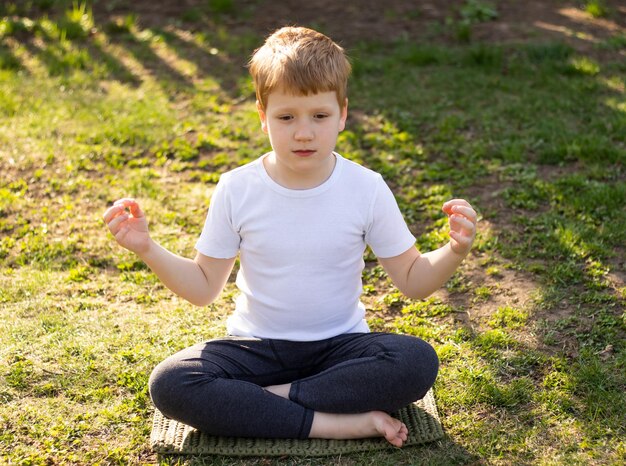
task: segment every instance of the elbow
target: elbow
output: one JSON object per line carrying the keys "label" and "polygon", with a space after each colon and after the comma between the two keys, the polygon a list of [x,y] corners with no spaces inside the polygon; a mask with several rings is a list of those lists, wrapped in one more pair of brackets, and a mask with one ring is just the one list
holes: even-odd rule
{"label": "elbow", "polygon": [[212,301],[204,300],[188,300],[188,302],[197,307],[205,307],[212,303],[210,302]]}
{"label": "elbow", "polygon": [[405,292],[403,293],[407,298],[415,300],[422,300],[427,298],[433,293],[428,293],[421,291],[415,291],[411,292]]}
{"label": "elbow", "polygon": [[408,287],[399,288],[403,295],[410,299],[418,300],[422,300],[428,298],[435,290],[426,289],[421,287],[416,287],[412,288]]}
{"label": "elbow", "polygon": [[189,297],[187,297],[186,300],[193,305],[199,307],[205,307],[211,304],[215,301],[216,297],[208,294],[205,295]]}
{"label": "elbow", "polygon": [[186,298],[187,301],[191,304],[197,307],[204,307],[210,304],[207,300],[198,299],[194,298]]}

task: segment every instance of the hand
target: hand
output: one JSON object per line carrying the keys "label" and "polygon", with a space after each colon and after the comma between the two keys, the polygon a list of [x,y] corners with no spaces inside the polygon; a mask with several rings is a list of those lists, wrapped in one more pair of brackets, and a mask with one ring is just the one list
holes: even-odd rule
{"label": "hand", "polygon": [[134,199],[125,198],[117,201],[103,214],[103,219],[119,244],[123,247],[137,254],[145,253],[150,247],[151,241],[146,218],[138,203]]}
{"label": "hand", "polygon": [[444,203],[442,209],[449,217],[450,232],[449,233],[451,239],[450,244],[452,249],[455,253],[464,255],[468,253],[473,243],[476,233],[477,214],[470,204],[466,201],[462,199],[454,199]]}

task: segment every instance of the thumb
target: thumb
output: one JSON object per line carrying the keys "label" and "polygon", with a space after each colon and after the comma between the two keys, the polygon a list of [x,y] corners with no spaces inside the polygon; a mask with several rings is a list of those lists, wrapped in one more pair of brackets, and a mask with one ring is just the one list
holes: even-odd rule
{"label": "thumb", "polygon": [[132,217],[137,218],[141,218],[145,216],[137,201],[131,198],[125,198],[119,200],[115,202],[115,205],[122,205],[123,207],[128,209]]}

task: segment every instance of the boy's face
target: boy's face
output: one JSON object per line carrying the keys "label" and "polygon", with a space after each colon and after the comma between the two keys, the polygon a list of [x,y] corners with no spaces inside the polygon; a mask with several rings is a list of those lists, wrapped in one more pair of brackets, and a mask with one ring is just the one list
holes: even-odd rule
{"label": "boy's face", "polygon": [[341,108],[334,91],[308,95],[292,95],[280,89],[269,94],[265,111],[257,104],[263,131],[268,134],[275,156],[274,162],[278,168],[292,174],[310,177],[318,171],[322,174],[334,160],[332,153],[335,147],[338,133],[344,129],[347,116],[347,103]]}

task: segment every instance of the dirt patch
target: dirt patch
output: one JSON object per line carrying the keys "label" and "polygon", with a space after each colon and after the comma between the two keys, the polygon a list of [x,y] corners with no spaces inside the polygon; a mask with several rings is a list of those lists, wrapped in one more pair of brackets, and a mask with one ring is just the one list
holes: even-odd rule
{"label": "dirt patch", "polygon": [[[284,24],[304,25],[320,29],[344,45],[351,46],[365,40],[391,42],[400,38],[416,40],[458,41],[453,24],[461,19],[461,8],[467,3],[463,0],[417,1],[411,0],[360,0],[356,2],[338,2],[334,0],[319,0],[315,2],[259,0],[234,0],[235,13],[221,15],[217,21],[235,33],[250,29],[261,37]],[[621,0],[607,0],[608,17],[594,18],[580,8],[581,2],[553,0],[523,2],[478,2],[479,5],[496,7],[497,18],[487,21],[478,21],[472,25],[471,40],[498,43],[525,41],[563,40],[582,51],[594,51],[597,43],[626,32],[626,7]],[[98,2],[93,8],[97,21],[134,12],[142,26],[162,26],[167,23],[185,21],[185,13],[196,10],[206,12],[206,0],[180,0],[176,2],[156,2],[152,0],[138,0],[127,3]],[[215,26],[204,21],[195,23],[187,21],[185,28],[208,28]]]}

